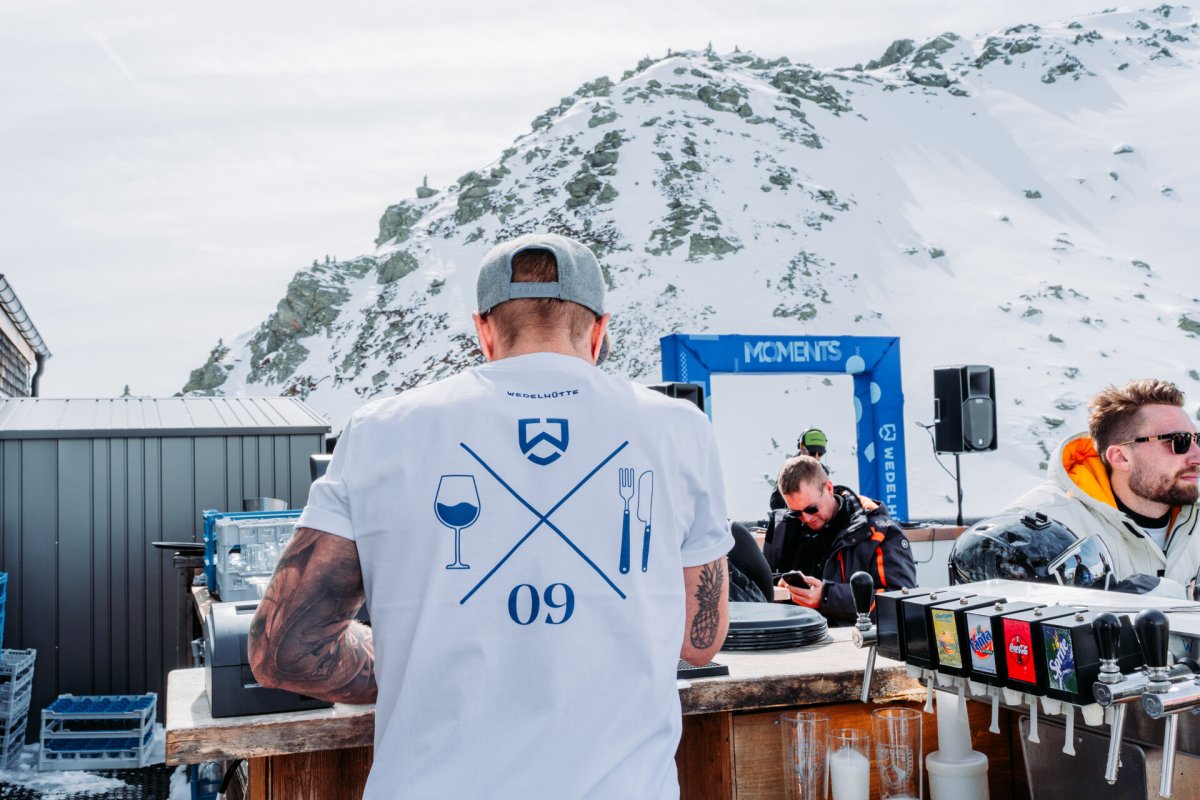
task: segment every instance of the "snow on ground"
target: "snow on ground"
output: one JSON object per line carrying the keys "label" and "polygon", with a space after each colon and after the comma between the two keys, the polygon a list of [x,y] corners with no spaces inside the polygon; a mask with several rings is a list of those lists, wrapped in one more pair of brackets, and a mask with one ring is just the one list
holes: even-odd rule
{"label": "snow on ground", "polygon": [[35,790],[43,794],[44,800],[62,800],[74,794],[99,794],[126,786],[123,781],[84,771],[39,771],[37,767],[38,745],[28,745],[15,765],[9,770],[0,770],[0,786],[10,785]]}
{"label": "snow on ground", "polygon": [[[119,779],[79,770],[53,771],[39,771],[37,767],[39,745],[27,745],[15,764],[9,769],[0,771],[0,789],[6,786],[14,786],[37,791],[42,794],[42,800],[59,800],[78,795],[98,795],[122,788],[128,784]],[[185,768],[181,766],[172,774],[170,796],[163,800],[190,800],[191,792],[186,777]],[[151,765],[165,763],[165,735],[161,725],[156,725],[149,761]]]}
{"label": "snow on ground", "polygon": [[191,800],[191,790],[186,775],[186,767],[181,766],[176,769],[171,778],[170,789],[170,794],[167,800]]}

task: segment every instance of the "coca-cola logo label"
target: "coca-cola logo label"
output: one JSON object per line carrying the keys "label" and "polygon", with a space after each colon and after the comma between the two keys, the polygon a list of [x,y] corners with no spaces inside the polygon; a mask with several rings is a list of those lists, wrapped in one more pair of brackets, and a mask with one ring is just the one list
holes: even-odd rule
{"label": "coca-cola logo label", "polygon": [[1035,652],[1029,622],[1005,618],[1003,622],[1004,648],[1008,679],[1036,685],[1038,679],[1035,668]]}

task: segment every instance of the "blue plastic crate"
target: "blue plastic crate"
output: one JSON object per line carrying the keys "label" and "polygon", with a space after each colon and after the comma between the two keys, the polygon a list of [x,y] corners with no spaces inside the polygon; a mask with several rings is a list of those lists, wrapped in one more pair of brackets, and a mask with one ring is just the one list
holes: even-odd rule
{"label": "blue plastic crate", "polygon": [[[76,753],[93,752],[104,753],[110,756],[120,753],[135,750],[139,747],[139,736],[115,737],[92,736],[81,738],[65,738],[53,739],[47,742],[46,748],[55,753]],[[153,735],[153,730],[146,732],[141,738],[140,745],[148,744]]]}
{"label": "blue plastic crate", "polygon": [[205,542],[204,571],[207,588],[212,593],[217,592],[217,549],[216,522],[223,519],[242,520],[298,519],[302,512],[297,510],[250,512],[220,512],[216,510],[204,510],[202,514],[204,544]]}
{"label": "blue plastic crate", "polygon": [[151,693],[144,695],[116,695],[84,696],[61,695],[45,710],[53,715],[76,716],[84,717],[91,715],[106,717],[135,713],[154,708],[156,704],[156,695]]}
{"label": "blue plastic crate", "polygon": [[38,766],[40,770],[108,769],[139,768],[147,765],[153,737],[157,696],[152,693],[141,695],[60,696],[43,711]]}

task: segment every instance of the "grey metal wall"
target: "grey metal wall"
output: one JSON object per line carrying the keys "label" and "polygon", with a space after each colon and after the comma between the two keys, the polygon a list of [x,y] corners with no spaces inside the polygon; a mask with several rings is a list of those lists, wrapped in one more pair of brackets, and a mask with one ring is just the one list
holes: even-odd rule
{"label": "grey metal wall", "polygon": [[17,439],[0,441],[0,571],[9,572],[4,648],[38,648],[29,734],[36,737],[36,710],[46,707],[59,693],[92,694],[159,692],[161,717],[167,672],[174,667],[178,578],[169,553],[151,547],[151,541],[202,541],[202,509],[241,511],[243,498],[267,496],[287,499],[290,509],[304,506],[310,485],[308,455],[324,451],[322,434],[289,435],[114,438]]}

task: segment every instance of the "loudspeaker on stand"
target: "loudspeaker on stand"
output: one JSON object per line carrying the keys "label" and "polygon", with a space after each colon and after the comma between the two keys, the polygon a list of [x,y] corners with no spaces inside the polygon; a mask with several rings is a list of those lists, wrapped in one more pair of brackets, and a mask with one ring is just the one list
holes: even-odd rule
{"label": "loudspeaker on stand", "polygon": [[935,450],[942,453],[954,453],[992,451],[997,448],[994,369],[984,365],[958,365],[934,368],[935,419],[934,426]]}

